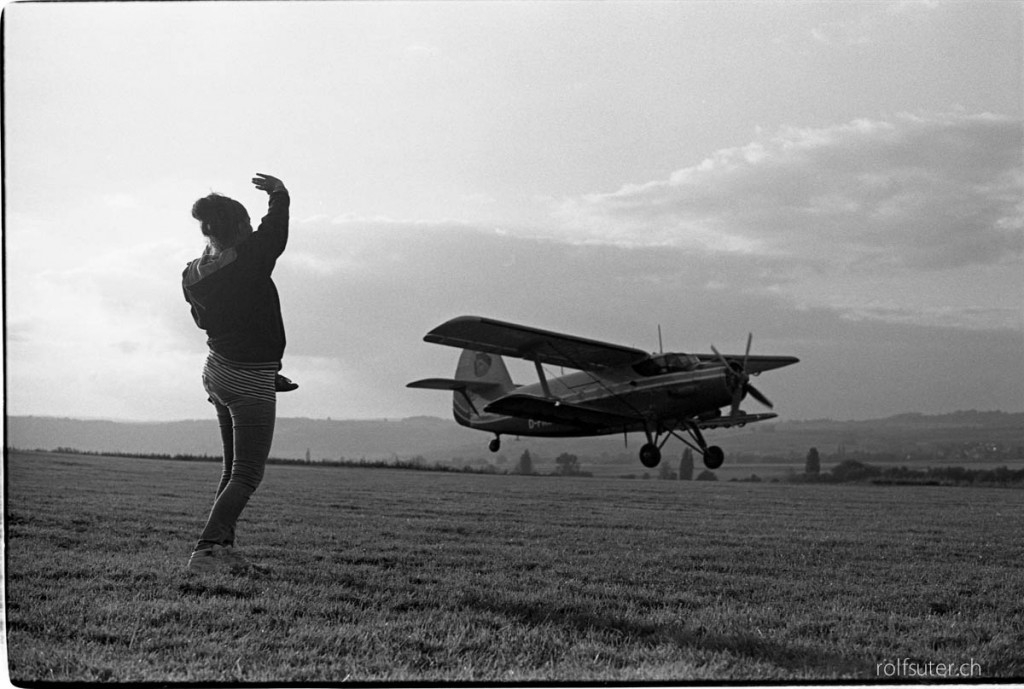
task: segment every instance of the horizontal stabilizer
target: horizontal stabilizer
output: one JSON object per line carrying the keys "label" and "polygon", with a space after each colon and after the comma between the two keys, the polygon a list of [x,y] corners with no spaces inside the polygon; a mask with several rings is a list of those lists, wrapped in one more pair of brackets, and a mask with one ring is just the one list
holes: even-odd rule
{"label": "horizontal stabilizer", "polygon": [[501,383],[475,380],[465,380],[441,378],[429,378],[412,382],[406,385],[408,388],[431,389],[437,390],[456,391],[468,390],[481,393],[503,389]]}
{"label": "horizontal stabilizer", "polygon": [[563,424],[586,428],[604,428],[622,426],[636,421],[637,419],[542,397],[522,394],[510,394],[492,402],[483,410],[486,412]]}
{"label": "horizontal stabilizer", "polygon": [[719,428],[726,428],[734,426],[739,426],[760,421],[776,418],[779,415],[772,413],[749,414],[742,413],[735,415],[726,415],[716,418],[697,422],[700,429]]}

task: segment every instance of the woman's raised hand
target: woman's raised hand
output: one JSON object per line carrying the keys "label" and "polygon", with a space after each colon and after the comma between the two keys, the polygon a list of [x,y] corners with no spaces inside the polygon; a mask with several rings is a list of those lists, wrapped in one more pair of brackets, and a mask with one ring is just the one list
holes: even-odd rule
{"label": "woman's raised hand", "polygon": [[271,194],[275,191],[282,190],[286,191],[286,187],[281,180],[275,177],[258,172],[251,182],[259,189]]}

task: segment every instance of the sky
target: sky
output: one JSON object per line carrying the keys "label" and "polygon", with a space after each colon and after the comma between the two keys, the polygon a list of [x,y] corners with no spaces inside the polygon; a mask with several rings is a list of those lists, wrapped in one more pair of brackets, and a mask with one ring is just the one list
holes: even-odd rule
{"label": "sky", "polygon": [[[181,270],[205,247],[190,205],[213,190],[240,200],[255,220],[264,215],[267,197],[248,181],[258,172],[280,176],[292,194],[290,242],[275,271],[288,337],[283,372],[301,387],[278,398],[278,416],[343,419],[451,415],[448,394],[405,388],[412,379],[453,375],[458,351],[422,342],[427,331],[454,316],[474,314],[656,351],[659,326],[666,351],[741,353],[751,332],[754,353],[798,356],[802,362],[757,379],[782,419],[870,419],[901,413],[1024,409],[1024,135],[1022,127],[1024,5],[1016,2],[395,2],[11,3],[4,8],[4,161],[5,401],[7,414],[156,421],[211,417],[200,376],[207,348],[180,291]],[[531,364],[509,363],[517,383],[535,382]]]}

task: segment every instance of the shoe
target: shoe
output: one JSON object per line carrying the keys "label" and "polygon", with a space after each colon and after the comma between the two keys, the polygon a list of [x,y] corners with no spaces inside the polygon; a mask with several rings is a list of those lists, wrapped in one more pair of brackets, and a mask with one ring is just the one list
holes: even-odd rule
{"label": "shoe", "polygon": [[193,551],[187,566],[187,570],[195,572],[212,572],[228,570],[230,568],[229,563],[223,556],[223,546],[213,546],[215,547]]}
{"label": "shoe", "polygon": [[192,553],[188,565],[189,571],[204,572],[224,571],[241,572],[256,569],[244,556],[234,550],[231,546],[215,545],[211,548],[199,550]]}
{"label": "shoe", "polygon": [[300,386],[286,377],[276,373],[275,382],[275,390],[278,392],[285,392],[297,389]]}

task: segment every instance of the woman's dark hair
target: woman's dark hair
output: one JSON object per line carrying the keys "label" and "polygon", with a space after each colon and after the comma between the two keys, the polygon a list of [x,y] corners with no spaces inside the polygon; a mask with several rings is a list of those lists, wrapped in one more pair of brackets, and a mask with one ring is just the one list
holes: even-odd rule
{"label": "woman's dark hair", "polygon": [[200,221],[202,234],[208,237],[220,248],[227,248],[235,244],[239,234],[239,227],[249,224],[249,215],[242,204],[228,197],[216,193],[212,193],[195,201],[192,207],[192,217]]}

